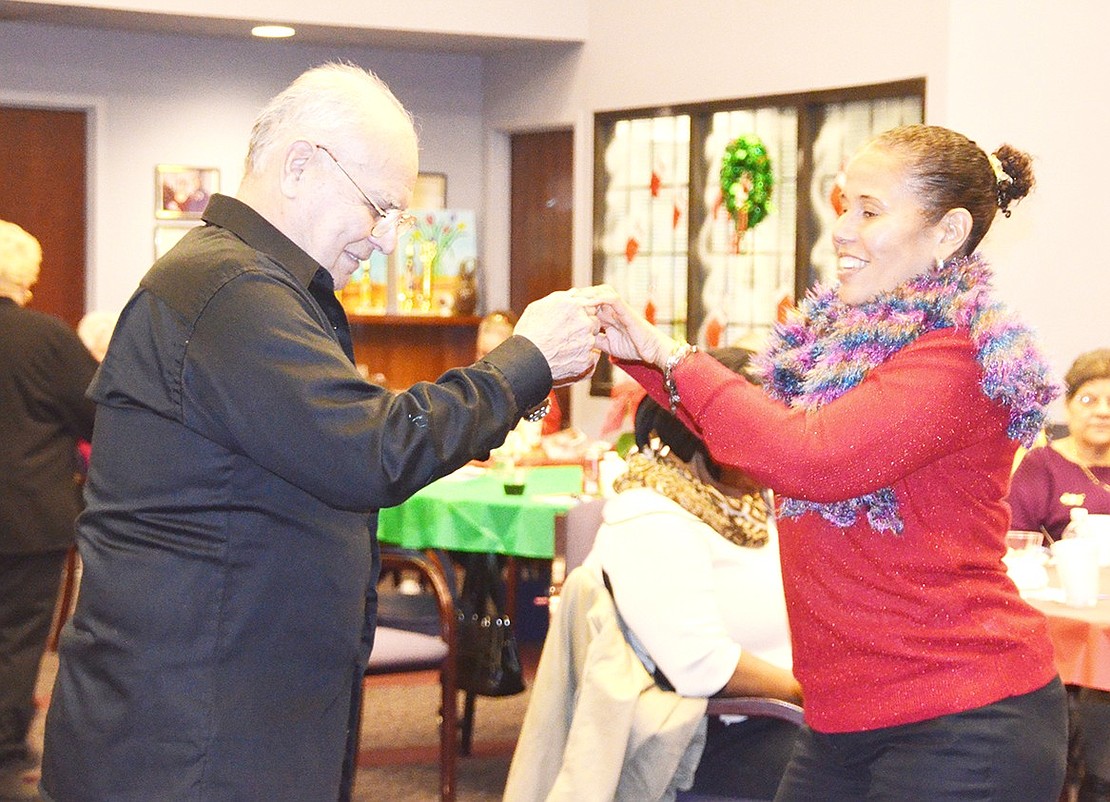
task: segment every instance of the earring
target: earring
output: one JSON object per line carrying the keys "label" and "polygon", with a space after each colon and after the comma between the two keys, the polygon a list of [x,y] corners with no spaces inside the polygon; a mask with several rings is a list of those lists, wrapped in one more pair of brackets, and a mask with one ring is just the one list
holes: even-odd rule
{"label": "earring", "polygon": [[945,260],[938,256],[936,259],[936,267],[937,271],[943,270],[945,266]]}

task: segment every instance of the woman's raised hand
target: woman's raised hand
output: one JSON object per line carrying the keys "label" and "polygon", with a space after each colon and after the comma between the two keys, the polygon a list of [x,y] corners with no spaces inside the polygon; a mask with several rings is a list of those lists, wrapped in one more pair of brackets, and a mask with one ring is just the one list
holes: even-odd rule
{"label": "woman's raised hand", "polygon": [[675,349],[679,343],[656,327],[641,314],[635,310],[608,285],[599,285],[592,287],[575,289],[571,291],[577,295],[589,298],[596,302],[596,314],[603,328],[597,340],[599,347],[616,358],[628,361],[637,361],[652,364],[662,369],[668,357]]}

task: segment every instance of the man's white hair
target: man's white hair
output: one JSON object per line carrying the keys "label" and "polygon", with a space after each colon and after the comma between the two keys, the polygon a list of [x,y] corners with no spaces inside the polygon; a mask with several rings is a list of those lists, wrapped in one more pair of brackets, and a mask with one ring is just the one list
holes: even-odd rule
{"label": "man's white hair", "polygon": [[37,239],[15,223],[0,220],[0,283],[21,290],[28,290],[38,279],[42,257],[41,247]]}
{"label": "man's white hair", "polygon": [[382,80],[371,71],[350,63],[328,62],[305,71],[261,110],[253,126],[245,166],[247,174],[260,170],[274,149],[281,146],[283,136],[295,131],[297,136],[322,136],[351,131],[364,123],[375,99],[384,98],[398,110],[409,125],[413,125],[412,117]]}

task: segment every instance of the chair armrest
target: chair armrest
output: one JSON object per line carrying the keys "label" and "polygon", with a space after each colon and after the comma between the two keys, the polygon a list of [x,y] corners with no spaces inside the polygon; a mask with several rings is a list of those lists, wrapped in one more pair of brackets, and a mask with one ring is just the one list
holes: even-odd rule
{"label": "chair armrest", "polygon": [[778,699],[767,697],[716,697],[708,699],[707,714],[715,716],[726,715],[740,715],[775,718],[801,726],[804,720],[803,709],[798,705]]}

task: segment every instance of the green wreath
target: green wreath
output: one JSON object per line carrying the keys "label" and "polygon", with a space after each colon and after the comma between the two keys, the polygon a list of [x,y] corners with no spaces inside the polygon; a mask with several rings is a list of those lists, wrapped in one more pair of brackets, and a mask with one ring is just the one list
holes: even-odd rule
{"label": "green wreath", "polygon": [[[752,228],[766,218],[769,210],[774,181],[771,163],[763,142],[756,135],[742,135],[734,140],[726,147],[720,174],[720,183],[725,204],[730,215],[740,231]],[[750,186],[745,186],[745,176]]]}

